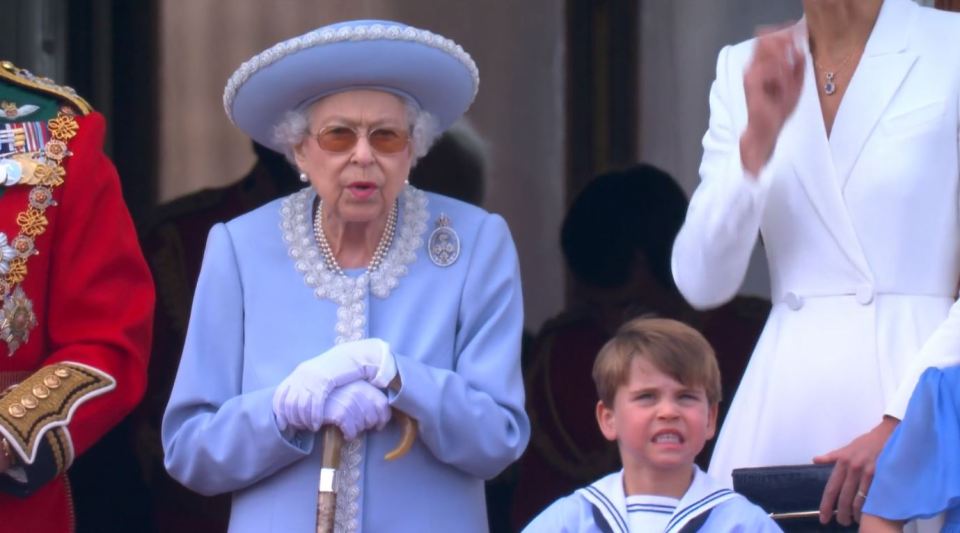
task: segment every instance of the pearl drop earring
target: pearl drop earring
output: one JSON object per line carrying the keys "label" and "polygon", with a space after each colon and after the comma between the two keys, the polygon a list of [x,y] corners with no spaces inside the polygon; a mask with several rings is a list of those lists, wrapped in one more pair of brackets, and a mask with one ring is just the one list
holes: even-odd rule
{"label": "pearl drop earring", "polygon": [[299,177],[300,181],[305,183],[308,181],[308,177],[306,173],[302,172],[299,175]]}

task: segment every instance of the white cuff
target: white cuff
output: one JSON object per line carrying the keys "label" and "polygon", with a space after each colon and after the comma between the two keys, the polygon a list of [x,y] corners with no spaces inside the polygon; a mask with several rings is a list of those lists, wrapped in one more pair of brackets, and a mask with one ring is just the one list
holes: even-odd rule
{"label": "white cuff", "polygon": [[3,474],[9,477],[15,481],[21,484],[26,484],[28,480],[26,472],[23,466],[18,465],[8,469]]}

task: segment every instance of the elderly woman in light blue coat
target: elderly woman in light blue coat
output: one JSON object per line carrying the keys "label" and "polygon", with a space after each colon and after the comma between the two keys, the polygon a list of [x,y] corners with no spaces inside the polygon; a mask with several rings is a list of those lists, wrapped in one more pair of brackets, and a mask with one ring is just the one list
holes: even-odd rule
{"label": "elderly woman in light blue coat", "polygon": [[[186,344],[162,431],[166,468],[181,483],[202,494],[233,492],[231,532],[314,532],[317,525],[317,495],[321,477],[321,426],[337,426],[347,438],[337,479],[337,531],[487,531],[483,480],[494,476],[522,454],[529,438],[519,360],[522,308],[517,255],[504,219],[456,200],[417,190],[405,182],[411,167],[436,136],[465,112],[475,96],[479,76],[471,57],[452,41],[426,31],[387,21],[354,21],[326,27],[274,46],[243,64],[228,82],[223,102],[232,121],[255,140],[285,153],[298,168],[307,188],[211,229],[195,297]],[[392,462],[383,459],[402,434],[397,410],[418,421],[416,440],[408,454]]]}

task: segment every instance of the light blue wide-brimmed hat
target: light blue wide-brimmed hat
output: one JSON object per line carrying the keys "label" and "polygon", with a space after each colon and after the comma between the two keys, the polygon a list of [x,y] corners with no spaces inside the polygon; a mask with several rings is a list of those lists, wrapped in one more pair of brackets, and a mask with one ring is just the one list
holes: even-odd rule
{"label": "light blue wide-brimmed hat", "polygon": [[438,128],[443,131],[464,114],[474,100],[479,84],[478,69],[469,54],[458,44],[442,36],[397,22],[378,20],[356,20],[329,25],[277,44],[255,56],[241,65],[228,80],[223,97],[225,110],[231,121],[254,140],[275,150],[281,150],[273,137],[273,129],[286,112],[300,108],[324,96],[352,89],[379,89],[406,97],[436,117]]}

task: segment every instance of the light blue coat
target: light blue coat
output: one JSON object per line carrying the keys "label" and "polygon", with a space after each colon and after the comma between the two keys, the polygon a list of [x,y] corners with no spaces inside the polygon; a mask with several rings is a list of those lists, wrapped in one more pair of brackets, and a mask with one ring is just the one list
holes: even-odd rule
{"label": "light blue coat", "polygon": [[[420,422],[414,449],[397,461],[385,462],[382,457],[400,440],[399,424],[392,420],[383,431],[368,433],[359,466],[357,524],[362,531],[487,531],[483,480],[495,476],[521,455],[529,439],[519,355],[523,317],[517,254],[504,219],[462,202],[409,188],[402,193],[396,239],[381,270],[397,272],[395,288],[387,279],[385,299],[370,290],[357,302],[363,337],[377,337],[389,342],[404,386],[389,402]],[[209,236],[182,359],[162,428],[166,468],[175,479],[201,494],[234,493],[230,532],[314,532],[321,446],[314,433],[300,433],[286,439],[277,429],[271,404],[275,387],[301,362],[334,346],[339,304],[314,294],[326,284],[308,264],[317,257],[310,229],[313,192],[307,189],[213,228]],[[441,212],[448,217],[461,242],[460,256],[451,266],[438,266],[428,257],[426,246]],[[398,250],[406,243],[412,251],[406,261]],[[356,279],[362,270],[347,272]]]}

